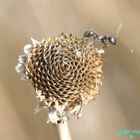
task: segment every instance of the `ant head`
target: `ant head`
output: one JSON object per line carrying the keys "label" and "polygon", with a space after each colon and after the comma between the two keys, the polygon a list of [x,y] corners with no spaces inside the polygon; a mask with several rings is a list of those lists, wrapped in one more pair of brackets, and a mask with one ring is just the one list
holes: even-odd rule
{"label": "ant head", "polygon": [[117,39],[116,38],[112,36],[108,36],[108,40],[112,45],[116,45],[117,41]]}
{"label": "ant head", "polygon": [[90,29],[86,31],[83,33],[84,38],[85,37],[92,37],[94,33],[94,31]]}
{"label": "ant head", "polygon": [[98,35],[91,29],[89,29],[83,33],[83,36],[86,37],[96,37]]}

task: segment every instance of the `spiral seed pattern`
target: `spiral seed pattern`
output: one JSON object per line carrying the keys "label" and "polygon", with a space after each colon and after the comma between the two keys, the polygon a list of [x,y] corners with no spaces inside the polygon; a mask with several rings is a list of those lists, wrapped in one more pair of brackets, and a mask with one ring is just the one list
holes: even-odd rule
{"label": "spiral seed pattern", "polygon": [[77,38],[71,34],[67,34],[61,33],[62,34],[52,37],[48,38],[48,39],[41,42],[35,42],[29,50],[28,57],[27,61],[24,64],[26,68],[26,75],[31,81],[36,92],[40,102],[43,107],[49,108],[49,113],[51,113],[49,121],[53,123],[60,123],[68,119],[69,113],[72,113],[76,115],[79,115],[82,108],[82,105],[87,103],[91,100],[95,98],[99,91],[99,87],[102,83],[102,64],[103,66],[102,56],[103,50],[98,48],[95,41],[90,41],[85,38]]}

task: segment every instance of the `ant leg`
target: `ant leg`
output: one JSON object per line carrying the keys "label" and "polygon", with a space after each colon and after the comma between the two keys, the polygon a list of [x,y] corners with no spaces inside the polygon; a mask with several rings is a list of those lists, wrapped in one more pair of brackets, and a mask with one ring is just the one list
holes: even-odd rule
{"label": "ant leg", "polygon": [[103,49],[109,46],[110,45],[105,42],[101,42],[103,43],[102,49]]}
{"label": "ant leg", "polygon": [[100,48],[105,48],[109,46],[107,42],[108,41],[107,36],[103,35],[102,35],[97,38],[99,42],[100,42],[104,45]]}

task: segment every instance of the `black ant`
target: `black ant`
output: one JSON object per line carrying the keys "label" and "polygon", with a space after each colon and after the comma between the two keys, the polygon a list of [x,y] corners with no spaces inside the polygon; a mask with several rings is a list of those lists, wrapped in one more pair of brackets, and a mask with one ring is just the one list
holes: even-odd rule
{"label": "black ant", "polygon": [[92,30],[90,29],[86,31],[83,33],[83,36],[88,38],[93,37],[94,40],[102,42],[105,46],[104,47],[108,46],[107,42],[108,44],[108,42],[113,45],[116,45],[117,41],[116,37],[104,35],[99,35],[95,32]]}

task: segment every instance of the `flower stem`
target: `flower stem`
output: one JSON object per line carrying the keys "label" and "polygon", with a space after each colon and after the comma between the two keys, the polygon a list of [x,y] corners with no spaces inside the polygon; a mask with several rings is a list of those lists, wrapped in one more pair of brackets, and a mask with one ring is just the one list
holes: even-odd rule
{"label": "flower stem", "polygon": [[64,124],[59,124],[58,127],[58,131],[60,140],[72,140],[71,137],[68,124],[66,121]]}

